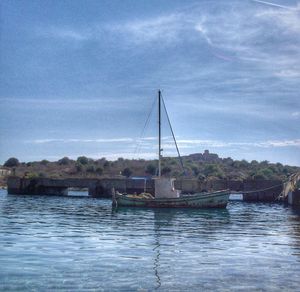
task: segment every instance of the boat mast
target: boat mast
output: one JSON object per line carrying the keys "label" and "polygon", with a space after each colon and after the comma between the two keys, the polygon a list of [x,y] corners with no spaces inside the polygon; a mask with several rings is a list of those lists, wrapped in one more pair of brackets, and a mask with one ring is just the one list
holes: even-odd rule
{"label": "boat mast", "polygon": [[161,92],[162,91],[158,90],[158,117],[159,135],[159,140],[158,147],[159,145],[158,154],[158,177],[161,177],[161,150],[162,152],[161,145]]}

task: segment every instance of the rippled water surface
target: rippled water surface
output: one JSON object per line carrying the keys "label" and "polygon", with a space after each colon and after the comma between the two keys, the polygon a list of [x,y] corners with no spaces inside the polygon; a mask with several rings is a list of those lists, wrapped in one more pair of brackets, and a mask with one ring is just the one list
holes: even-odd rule
{"label": "rippled water surface", "polygon": [[5,191],[0,191],[0,291],[31,290],[43,291],[60,289],[69,291],[80,290],[104,291],[111,290],[149,291],[157,289],[163,291],[198,291],[202,290],[225,291],[255,290],[260,291],[300,291],[300,214],[291,208],[276,204],[249,204],[241,202],[230,202],[226,210],[195,210],[139,209],[129,208],[112,211],[110,200],[78,197],[23,196],[7,195]]}

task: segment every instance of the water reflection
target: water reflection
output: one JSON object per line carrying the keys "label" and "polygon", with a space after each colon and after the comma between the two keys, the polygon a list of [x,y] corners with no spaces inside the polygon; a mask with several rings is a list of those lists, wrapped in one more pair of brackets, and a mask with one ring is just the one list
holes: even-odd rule
{"label": "water reflection", "polygon": [[[110,200],[86,198],[23,196],[7,196],[0,193],[0,289],[13,291],[20,290],[65,290],[100,290],[119,291],[156,290],[167,291],[232,290],[299,291],[300,280],[297,276],[300,271],[300,215],[298,211],[278,204],[249,204],[241,202],[230,202],[227,209],[157,209],[121,208],[112,211]],[[292,277],[293,281],[286,281]]]}
{"label": "water reflection", "polygon": [[156,284],[157,284],[155,288],[156,290],[160,288],[161,284],[161,280],[159,275],[160,261],[160,239],[159,241],[160,236],[159,231],[159,227],[155,229],[155,237],[154,246],[153,250],[155,254],[154,259],[154,261],[153,268],[156,279]]}
{"label": "water reflection", "polygon": [[[131,220],[131,225],[126,225],[131,231],[138,233],[142,230],[147,233],[147,236],[152,236],[153,239],[151,248],[153,252],[152,264],[153,270],[153,275],[155,283],[155,289],[163,289],[169,280],[166,276],[166,271],[171,262],[177,263],[181,261],[182,254],[195,250],[195,257],[201,250],[201,244],[206,245],[207,241],[214,240],[219,241],[220,234],[226,234],[228,224],[230,224],[230,212],[226,209],[168,209],[164,208],[158,209],[121,207],[113,211],[112,216],[119,219],[116,224],[116,228],[120,228],[120,224],[123,225],[126,218]],[[145,221],[152,222],[152,231],[149,225],[146,228],[144,225]],[[191,243],[193,245],[198,244],[197,248],[191,247]],[[207,252],[204,245],[204,251],[205,257]],[[172,259],[168,259],[171,255]]]}

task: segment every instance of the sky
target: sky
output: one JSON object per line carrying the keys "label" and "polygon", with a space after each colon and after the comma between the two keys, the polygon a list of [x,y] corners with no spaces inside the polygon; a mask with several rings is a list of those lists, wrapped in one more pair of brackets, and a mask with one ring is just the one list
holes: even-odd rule
{"label": "sky", "polygon": [[[20,161],[57,160],[65,156],[73,158],[83,155],[93,158],[155,158],[157,154],[157,89],[161,89],[180,151],[182,155],[202,152],[206,149],[223,157],[238,159],[278,162],[300,166],[300,0],[261,1],[257,0],[208,0],[198,1],[160,0],[44,1],[27,1],[1,0],[0,8],[0,165],[10,157],[17,157]],[[176,152],[165,115],[163,115],[163,156],[175,156]]]}

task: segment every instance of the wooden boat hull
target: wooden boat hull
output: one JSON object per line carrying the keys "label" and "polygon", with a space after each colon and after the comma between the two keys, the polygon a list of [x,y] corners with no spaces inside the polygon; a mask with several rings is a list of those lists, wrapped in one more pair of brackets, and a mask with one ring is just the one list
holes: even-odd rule
{"label": "wooden boat hull", "polygon": [[223,191],[221,191],[210,193],[199,193],[191,195],[182,196],[178,198],[161,198],[157,199],[143,198],[133,198],[126,195],[119,194],[115,194],[113,201],[113,205],[117,207],[119,206],[136,207],[162,208],[226,208],[229,198],[230,193],[227,189]]}

